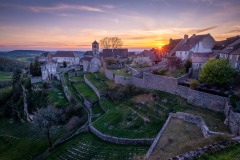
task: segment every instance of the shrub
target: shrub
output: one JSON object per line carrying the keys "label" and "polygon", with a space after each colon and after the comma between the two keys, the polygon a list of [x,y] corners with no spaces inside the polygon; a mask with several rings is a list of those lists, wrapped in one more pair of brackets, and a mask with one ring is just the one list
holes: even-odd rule
{"label": "shrub", "polygon": [[222,86],[226,86],[226,84],[230,83],[232,80],[235,74],[235,72],[232,68],[227,60],[221,59],[211,59],[204,65],[202,70],[199,74],[200,80],[209,84],[213,84]]}
{"label": "shrub", "polygon": [[184,65],[185,71],[187,74],[189,71],[189,70],[192,66],[192,62],[189,60],[187,60]]}
{"label": "shrub", "polygon": [[191,89],[195,89],[200,85],[199,81],[194,79],[194,81],[193,79],[190,83],[190,87]]}

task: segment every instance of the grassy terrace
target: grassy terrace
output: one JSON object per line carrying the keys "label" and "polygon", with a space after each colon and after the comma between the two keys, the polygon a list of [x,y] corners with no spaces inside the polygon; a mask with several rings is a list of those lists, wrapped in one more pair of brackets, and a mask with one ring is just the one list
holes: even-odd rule
{"label": "grassy terrace", "polygon": [[[9,121],[5,119],[0,119],[0,159],[3,160],[18,160],[33,159],[37,156],[44,152],[48,146],[48,142],[46,136],[46,135],[41,134],[41,132],[37,129],[39,128],[34,127],[32,123],[20,123],[22,122],[9,123]],[[59,135],[63,135],[64,131],[62,127],[61,127],[59,128],[58,128],[56,133],[54,136],[53,140],[55,140],[61,136]]]}
{"label": "grassy terrace", "polygon": [[66,106],[68,105],[68,101],[67,98],[66,98],[61,85],[59,85],[54,88],[49,90],[48,95],[48,100],[50,103],[60,107]]}
{"label": "grassy terrace", "polygon": [[152,92],[157,95],[156,100],[152,100],[151,94],[144,94],[136,96],[131,99],[120,102],[113,102],[109,100],[102,100],[100,103],[102,107],[110,110],[92,124],[100,131],[106,134],[115,136],[119,137],[140,138],[154,138],[158,133],[161,128],[165,122],[170,112],[176,112],[180,111],[202,116],[211,130],[216,131],[229,133],[228,128],[224,125],[224,121],[225,117],[222,113],[217,113],[213,111],[188,104],[185,100],[177,96],[173,95],[163,92],[157,91]]}
{"label": "grassy terrace", "polygon": [[131,73],[130,75],[126,70],[127,69],[122,68],[124,69],[111,69],[109,70],[113,72],[111,73],[115,73],[113,74],[121,76],[126,77],[131,77]]}
{"label": "grassy terrace", "polygon": [[83,76],[80,76],[76,77],[72,77],[69,79],[73,82],[75,82],[84,81],[84,80]]}
{"label": "grassy terrace", "polygon": [[60,146],[52,152],[45,158],[46,160],[65,159],[79,159],[83,160],[94,159],[111,159],[118,160],[129,159],[133,159],[135,155],[139,157],[144,155],[147,151],[149,147],[143,146],[139,146],[119,145],[105,142],[101,140],[92,134],[84,134],[70,140],[64,144]]}
{"label": "grassy terrace", "polygon": [[5,81],[13,79],[12,78],[12,73],[10,72],[6,72],[0,71],[0,81]]}
{"label": "grassy terrace", "polygon": [[89,81],[101,92],[104,93],[107,91],[107,84],[109,81],[102,73],[98,72],[99,73],[87,73],[86,76]]}
{"label": "grassy terrace", "polygon": [[97,101],[98,99],[97,95],[95,93],[85,82],[80,82],[82,83],[74,84],[74,85],[80,94],[85,98],[91,101]]}
{"label": "grassy terrace", "polygon": [[206,155],[202,157],[198,158],[198,160],[239,160],[240,158],[240,144],[236,144],[216,152],[211,154]]}

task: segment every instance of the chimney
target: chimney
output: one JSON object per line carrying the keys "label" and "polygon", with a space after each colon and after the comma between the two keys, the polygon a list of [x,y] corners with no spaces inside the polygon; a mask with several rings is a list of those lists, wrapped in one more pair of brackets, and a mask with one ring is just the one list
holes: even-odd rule
{"label": "chimney", "polygon": [[171,39],[170,37],[169,44],[171,44],[173,40],[172,41],[172,37]]}
{"label": "chimney", "polygon": [[196,34],[193,34],[192,37],[195,38]]}
{"label": "chimney", "polygon": [[184,43],[186,43],[188,39],[188,35],[185,34],[184,37]]}

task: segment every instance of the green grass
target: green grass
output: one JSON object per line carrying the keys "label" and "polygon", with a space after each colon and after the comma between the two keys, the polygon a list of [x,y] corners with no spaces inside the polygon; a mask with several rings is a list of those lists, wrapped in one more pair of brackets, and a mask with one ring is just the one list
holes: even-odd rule
{"label": "green grass", "polygon": [[125,77],[131,77],[131,73],[130,75],[125,69],[110,69],[111,72],[117,75]]}
{"label": "green grass", "polygon": [[151,92],[157,95],[156,100],[151,100],[150,96],[148,102],[146,97],[150,94],[145,94],[142,96],[131,99],[118,102],[113,102],[109,100],[101,100],[100,103],[103,110],[110,110],[92,124],[100,131],[106,134],[111,135],[118,137],[135,138],[152,138],[156,137],[162,126],[165,122],[170,112],[185,112],[197,115],[203,117],[210,129],[210,130],[215,131],[229,133],[229,129],[224,125],[225,116],[221,113],[218,113],[210,110],[188,104],[185,100],[175,95],[163,92],[157,91],[153,91]]}
{"label": "green grass", "polygon": [[85,82],[80,82],[82,83],[74,84],[74,85],[80,94],[85,98],[91,101],[97,101],[98,99],[97,95],[95,93]]}
{"label": "green grass", "polygon": [[72,77],[69,79],[73,82],[75,82],[84,81],[84,80],[83,76],[78,76],[80,77]]}
{"label": "green grass", "polygon": [[102,93],[105,93],[107,90],[107,84],[109,81],[102,73],[98,72],[99,73],[87,73],[86,76],[89,81]]}
{"label": "green grass", "polygon": [[0,81],[12,80],[10,79],[12,79],[12,72],[6,72],[0,71]]}
{"label": "green grass", "polygon": [[66,98],[61,85],[59,85],[54,88],[49,90],[48,95],[48,101],[55,106],[60,107],[66,106],[65,107],[68,105],[68,101],[67,98]]}
{"label": "green grass", "polygon": [[87,133],[89,134],[84,134],[74,138],[60,146],[50,153],[45,159],[48,160],[52,160],[60,158],[69,159],[79,159],[83,160],[92,159],[112,159],[116,160],[129,159],[133,159],[135,155],[142,156],[146,153],[149,147],[150,146],[119,145],[105,142],[101,140],[92,134]]}
{"label": "green grass", "polygon": [[197,159],[200,160],[239,160],[240,158],[240,144],[235,144],[237,145],[233,145],[221,150],[211,154],[205,155]]}
{"label": "green grass", "polygon": [[[31,123],[25,122],[26,123],[17,122],[13,123],[9,123],[9,120],[5,119],[1,119],[0,122],[0,159],[3,160],[15,160],[24,159],[22,160],[29,159],[33,159],[37,156],[44,152],[47,148],[48,146],[48,142],[46,136],[42,134],[43,133]],[[61,136],[63,132],[62,128],[60,127],[57,131],[53,139],[54,140],[55,140]]]}

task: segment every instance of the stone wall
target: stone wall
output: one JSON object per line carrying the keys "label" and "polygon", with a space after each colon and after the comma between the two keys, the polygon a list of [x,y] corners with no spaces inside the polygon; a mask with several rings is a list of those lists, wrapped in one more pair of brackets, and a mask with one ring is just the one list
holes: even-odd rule
{"label": "stone wall", "polygon": [[144,157],[148,158],[149,158],[149,157],[153,151],[158,142],[166,128],[169,123],[169,122],[171,118],[171,112],[170,115],[166,121],[164,125],[161,129],[157,136],[154,140],[154,141],[146,154],[146,156]]}
{"label": "stone wall", "polygon": [[32,85],[34,83],[43,82],[42,77],[32,77],[30,78],[31,80]]}
{"label": "stone wall", "polygon": [[130,77],[125,77],[117,75],[116,74],[114,79],[115,83],[120,84],[124,84],[122,85],[128,84],[132,84],[132,78]]}
{"label": "stone wall", "polygon": [[101,95],[99,91],[87,78],[85,74],[84,75],[84,79],[86,84],[93,90],[94,90],[94,91],[100,100],[101,96]]}
{"label": "stone wall", "polygon": [[224,111],[226,118],[225,122],[226,124],[227,125],[228,125],[231,132],[235,135],[239,136],[240,134],[240,113],[234,112],[232,106],[228,103],[230,102],[226,102],[226,106]]}
{"label": "stone wall", "polygon": [[104,73],[105,71],[105,75],[109,80],[113,80],[114,79],[114,75],[113,74],[110,70],[106,69],[105,69]]}
{"label": "stone wall", "polygon": [[127,66],[127,68],[131,73],[132,77],[133,76],[139,73],[139,71],[133,68],[128,65],[125,65],[126,68]]}
{"label": "stone wall", "polygon": [[197,90],[193,90],[189,88],[184,86],[178,85],[177,87],[176,94],[182,97],[183,98],[187,99],[188,103],[205,108],[206,108],[219,112],[224,112],[225,104],[228,99],[228,98],[223,97],[207,93],[198,91]]}
{"label": "stone wall", "polygon": [[117,144],[123,144],[134,145],[138,144],[145,145],[151,145],[153,143],[154,139],[154,138],[137,139],[121,138],[116,137],[112,136],[106,135],[102,133],[92,126],[90,124],[89,129],[90,131],[99,138],[105,141]]}
{"label": "stone wall", "polygon": [[157,75],[149,73],[143,73],[143,77],[144,83],[145,88],[150,89],[152,89],[164,91],[174,94],[177,88],[178,80],[179,79],[165,76]]}

